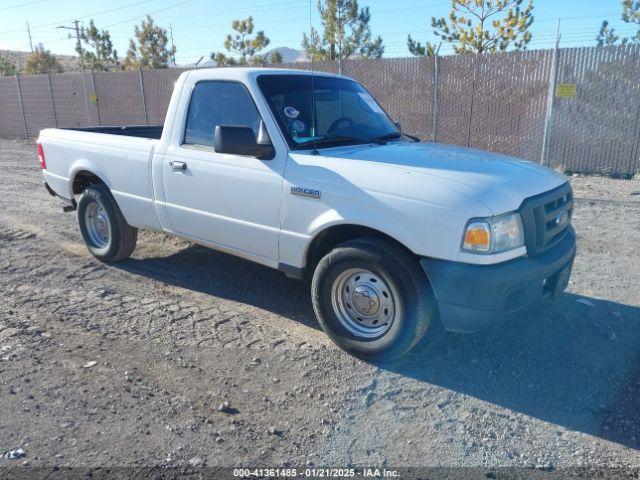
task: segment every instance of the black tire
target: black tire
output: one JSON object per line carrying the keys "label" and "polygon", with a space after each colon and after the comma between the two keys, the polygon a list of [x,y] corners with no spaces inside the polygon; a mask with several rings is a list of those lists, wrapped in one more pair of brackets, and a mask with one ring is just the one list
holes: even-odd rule
{"label": "black tire", "polygon": [[[425,334],[436,311],[436,304],[426,276],[410,253],[388,241],[376,238],[362,238],[343,243],[324,256],[318,264],[314,273],[311,285],[313,306],[320,324],[329,337],[341,348],[353,355],[368,360],[388,360],[396,358],[404,354],[417,344]],[[395,299],[395,315],[385,332],[374,338],[364,338],[345,326],[345,321],[339,318],[339,308],[334,308],[334,286],[343,275],[355,269],[363,269],[372,273],[383,281],[399,298]]]}
{"label": "black tire", "polygon": [[[82,193],[78,202],[77,214],[81,233],[88,249],[94,257],[104,262],[110,263],[125,260],[131,255],[135,248],[137,240],[137,229],[129,225],[126,221],[108,188],[104,185],[93,185],[86,188]],[[101,245],[91,234],[87,221],[87,209],[93,210],[99,207],[105,215],[109,230],[105,236],[108,240]]]}

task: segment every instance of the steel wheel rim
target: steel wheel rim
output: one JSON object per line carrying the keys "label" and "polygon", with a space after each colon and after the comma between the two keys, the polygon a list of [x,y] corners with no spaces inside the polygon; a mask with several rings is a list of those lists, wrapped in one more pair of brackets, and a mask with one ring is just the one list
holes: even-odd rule
{"label": "steel wheel rim", "polygon": [[331,295],[333,309],[341,324],[347,331],[358,337],[371,339],[379,337],[387,333],[393,323],[397,310],[396,301],[398,297],[388,283],[379,276],[366,269],[348,269],[341,273],[333,282]]}
{"label": "steel wheel rim", "polygon": [[92,244],[96,247],[101,249],[105,248],[109,245],[111,236],[111,230],[108,216],[105,209],[97,202],[91,202],[87,207],[85,211],[85,224],[87,233]]}

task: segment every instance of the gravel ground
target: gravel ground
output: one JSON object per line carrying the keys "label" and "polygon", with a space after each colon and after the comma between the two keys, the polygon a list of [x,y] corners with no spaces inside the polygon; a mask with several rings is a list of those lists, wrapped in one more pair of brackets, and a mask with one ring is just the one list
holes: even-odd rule
{"label": "gravel ground", "polygon": [[410,354],[394,363],[373,365],[350,357],[332,345],[315,322],[305,285],[284,277],[281,273],[156,233],[142,232],[132,259],[116,266],[103,265],[92,258],[82,244],[74,214],[62,212],[61,204],[42,189],[34,144],[24,141],[0,140],[0,431],[0,453],[19,447],[26,453],[22,459],[0,459],[0,466],[133,466],[137,467],[234,466],[424,466],[543,467],[549,469],[584,466],[640,468],[640,259],[637,252],[640,229],[640,182],[591,177],[573,177],[579,250],[568,293],[529,318],[477,335],[452,335],[435,331]]}

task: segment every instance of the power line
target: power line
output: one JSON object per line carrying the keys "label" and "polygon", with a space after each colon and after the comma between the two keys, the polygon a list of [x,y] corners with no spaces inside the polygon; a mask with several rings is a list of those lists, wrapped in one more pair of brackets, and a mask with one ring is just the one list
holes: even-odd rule
{"label": "power line", "polygon": [[115,23],[107,25],[103,28],[108,28],[139,19],[153,14],[158,13],[172,9],[194,1],[195,0],[185,0],[185,1],[157,10],[145,13],[145,14],[134,17]]}
{"label": "power line", "polygon": [[[166,11],[191,2],[195,0],[185,0],[185,1],[157,10],[145,13],[145,14],[134,17],[114,24],[107,25],[103,28],[108,28],[131,21],[146,17],[147,15],[151,15],[158,12]],[[67,39],[65,38],[57,38],[59,39],[54,39],[47,42],[48,44],[52,43],[56,43]],[[152,0],[144,0],[146,1],[150,1]],[[80,18],[86,18],[85,16]]]}
{"label": "power line", "polygon": [[[608,16],[615,15],[619,15],[622,13],[619,11],[614,13],[610,12],[599,14],[593,14],[581,16],[577,16],[563,17],[560,19],[563,21],[570,20],[574,20],[594,18],[604,18]],[[537,22],[544,22],[557,21],[557,18],[553,18],[547,17],[549,18],[534,19],[534,23]]]}
{"label": "power line", "polygon": [[[75,18],[61,20],[46,24],[39,25],[31,27],[32,30],[53,26],[61,23],[72,22],[75,20],[78,20],[90,18],[101,15],[118,11],[136,6],[142,4],[150,2],[154,0],[143,0],[135,3],[129,4],[123,6],[86,15]],[[0,34],[20,32],[22,30],[9,30],[7,31],[0,31]]]}
{"label": "power line", "polygon": [[48,0],[37,0],[35,1],[34,1],[12,6],[0,8],[0,11],[4,11],[17,8],[28,6],[36,4],[43,3]]}
{"label": "power line", "polygon": [[[226,23],[213,24],[191,25],[184,28],[193,29],[211,28],[224,27],[229,27],[231,22],[224,22]],[[280,19],[276,20],[266,21],[260,22],[260,25],[276,23],[278,24],[298,22],[306,20],[308,18],[293,18],[295,19],[281,20]]]}
{"label": "power line", "polygon": [[[306,4],[302,4],[298,1],[288,2],[264,4],[259,4],[253,7],[246,7],[227,10],[210,10],[197,12],[187,15],[182,15],[167,17],[163,18],[169,18],[173,19],[178,18],[192,18],[195,16],[202,16],[212,14],[218,15],[228,13],[236,14],[239,12],[246,11],[250,12],[266,10],[268,11],[291,10],[291,7],[287,7],[274,9],[273,6],[280,6],[295,5],[301,9],[306,8]],[[428,5],[422,3],[408,6],[385,9],[376,9],[375,12],[380,13],[421,9],[426,9],[432,7],[450,5],[450,3],[440,3]],[[307,20],[308,16],[305,16],[303,20]],[[157,17],[161,20],[163,17]]]}
{"label": "power line", "polygon": [[228,13],[238,14],[238,12],[247,11],[251,12],[258,11],[290,10],[292,8],[290,7],[274,9],[273,6],[288,6],[295,5],[305,9],[307,7],[298,1],[288,1],[290,2],[259,4],[254,7],[239,8],[228,10],[220,10],[210,11],[212,10],[196,12],[186,15],[175,15],[164,17],[157,17],[157,19],[163,19],[190,18],[212,14],[218,15]]}

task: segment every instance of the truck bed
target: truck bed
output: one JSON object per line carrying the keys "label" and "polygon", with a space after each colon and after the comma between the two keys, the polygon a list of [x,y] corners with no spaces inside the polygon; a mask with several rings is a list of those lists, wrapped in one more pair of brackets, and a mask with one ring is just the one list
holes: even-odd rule
{"label": "truck bed", "polygon": [[151,159],[155,147],[161,136],[162,126],[101,126],[85,128],[47,129],[41,131],[39,141],[42,145],[46,161],[46,167],[43,171],[44,179],[54,193],[66,199],[74,199],[73,187],[76,176],[89,171],[108,187],[129,224],[142,227],[159,228],[153,202],[151,171]]}
{"label": "truck bed", "polygon": [[68,128],[60,129],[63,130],[68,130],[106,134],[127,136],[134,137],[154,139],[160,139],[162,133],[163,125],[155,125],[151,126],[143,125],[125,125],[123,126],[94,126],[90,127]]}

